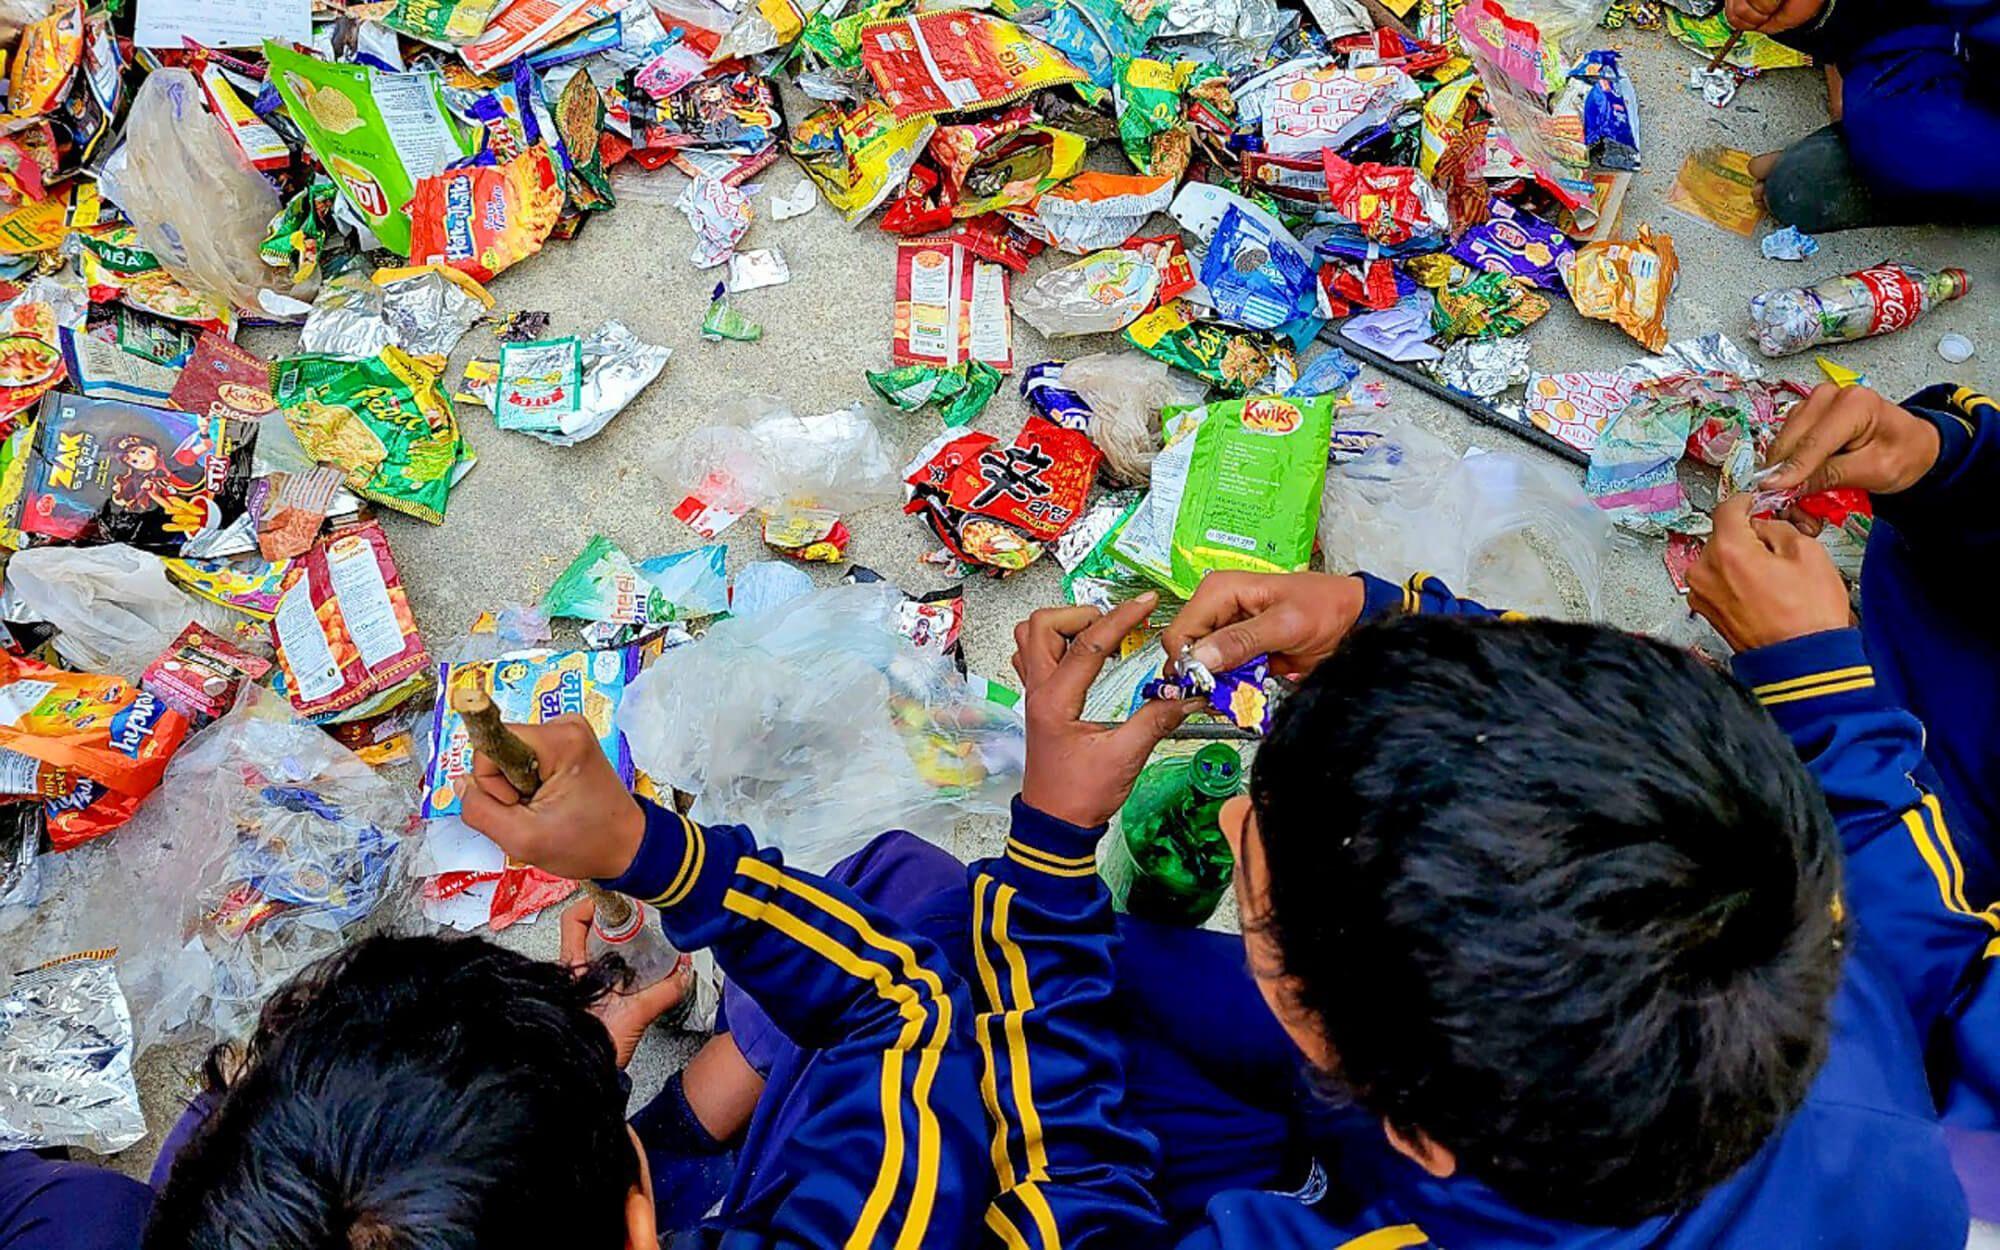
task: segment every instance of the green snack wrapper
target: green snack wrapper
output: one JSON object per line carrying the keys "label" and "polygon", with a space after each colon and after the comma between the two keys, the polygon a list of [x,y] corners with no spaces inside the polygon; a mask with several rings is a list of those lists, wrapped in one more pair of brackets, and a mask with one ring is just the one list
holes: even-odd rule
{"label": "green snack wrapper", "polygon": [[580,404],[583,366],[582,341],[576,336],[501,345],[497,380],[492,405],[499,428],[546,433],[562,433],[562,416],[576,412]]}
{"label": "green snack wrapper", "polygon": [[1189,61],[1169,62],[1146,57],[1119,57],[1115,63],[1114,89],[1119,133],[1124,152],[1141,174],[1179,176],[1188,166],[1192,144],[1181,93],[1198,64]]}
{"label": "green snack wrapper", "polygon": [[968,425],[977,418],[997,391],[1000,381],[999,371],[981,361],[968,361],[952,367],[915,365],[864,374],[869,386],[886,402],[901,411],[915,412],[930,404],[937,404],[945,426],[952,427]]}
{"label": "green snack wrapper", "polygon": [[349,489],[384,506],[433,523],[442,522],[450,488],[476,461],[463,437],[438,375],[400,348],[388,346],[376,357],[356,362],[327,355],[307,355],[283,359],[273,367],[273,397],[305,451],[319,461],[345,470]]}
{"label": "green snack wrapper", "polygon": [[1193,323],[1187,318],[1180,301],[1169,301],[1124,329],[1124,337],[1146,354],[1216,385],[1237,396],[1257,387],[1276,370],[1296,376],[1295,357],[1290,347],[1253,332],[1238,330],[1211,323]]}
{"label": "green snack wrapper", "polygon": [[763,337],[763,327],[742,314],[732,306],[723,287],[718,283],[715,295],[701,325],[701,336],[708,341],[720,341],[757,342]]}
{"label": "green snack wrapper", "polygon": [[266,237],[260,245],[259,252],[264,263],[287,273],[294,285],[305,283],[319,275],[323,248],[328,237],[337,187],[331,179],[320,176],[299,191],[273,219]]}
{"label": "green snack wrapper", "polygon": [[272,40],[265,43],[269,76],[311,149],[385,248],[407,257],[410,251],[410,226],[407,208],[417,182],[474,153],[471,138],[445,107],[441,78],[434,73],[385,74],[363,65],[329,63]]}
{"label": "green snack wrapper", "polygon": [[595,535],[549,589],[541,604],[546,615],[637,626],[644,630],[671,622],[677,614],[663,593],[641,575],[631,559],[606,536]]}
{"label": "green snack wrapper", "polygon": [[398,0],[390,12],[380,19],[387,27],[428,43],[454,47],[473,41],[484,31],[491,18],[501,6],[502,0]]}
{"label": "green snack wrapper", "polygon": [[1300,399],[1254,396],[1191,408],[1165,408],[1170,440],[1152,469],[1152,490],[1115,538],[1112,551],[1119,559],[1182,598],[1191,598],[1203,576],[1216,569],[1280,574],[1305,570],[1313,551],[1334,416],[1342,402],[1331,396]]}

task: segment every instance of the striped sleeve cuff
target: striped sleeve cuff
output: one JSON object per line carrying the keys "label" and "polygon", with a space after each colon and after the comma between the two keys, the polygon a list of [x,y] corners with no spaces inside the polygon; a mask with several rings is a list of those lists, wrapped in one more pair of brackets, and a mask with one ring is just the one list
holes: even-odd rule
{"label": "striped sleeve cuff", "polygon": [[694,916],[717,912],[743,851],[744,831],[731,826],[707,830],[671,809],[639,799],[645,819],[645,833],[632,865],[621,876],[598,882],[605,889],[622,893],[657,907],[664,913],[682,912]]}
{"label": "striped sleeve cuff", "polygon": [[1362,582],[1364,593],[1363,605],[1359,618],[1362,622],[1374,620],[1394,613],[1414,611],[1410,590],[1407,584],[1398,584],[1366,572],[1359,572],[1355,574]]}
{"label": "striped sleeve cuff", "polygon": [[1049,876],[1068,878],[1087,878],[1096,875],[1096,847],[1108,826],[1089,828],[1074,825],[1032,807],[1017,796],[1013,802],[1013,821],[1004,854],[1007,859],[1021,866]]}
{"label": "striped sleeve cuff", "polygon": [[1790,716],[1889,705],[1888,695],[1877,687],[1874,671],[1865,654],[1859,629],[1848,628],[1826,631],[1739,653],[1732,662],[1735,675],[1782,723]]}

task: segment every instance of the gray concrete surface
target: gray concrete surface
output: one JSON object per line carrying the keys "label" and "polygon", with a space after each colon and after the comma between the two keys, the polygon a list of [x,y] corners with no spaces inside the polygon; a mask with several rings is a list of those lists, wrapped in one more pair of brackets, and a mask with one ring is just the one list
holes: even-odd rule
{"label": "gray concrete surface", "polygon": [[[804,176],[788,159],[762,174],[758,213],[744,246],[782,248],[794,273],[790,284],[739,296],[738,307],[766,327],[760,344],[703,343],[697,331],[719,271],[696,271],[687,260],[693,235],[671,202],[683,180],[671,171],[657,175],[649,198],[630,195],[581,234],[499,277],[491,288],[501,307],[547,310],[557,333],[578,333],[613,315],[676,353],[664,376],[594,441],[566,450],[496,430],[484,410],[460,409],[481,463],[452,494],[448,519],[438,528],[391,515],[386,522],[422,628],[435,645],[463,632],[480,610],[537,598],[592,534],[603,531],[637,558],[696,545],[698,538],[668,514],[673,500],[639,463],[649,450],[704,422],[723,397],[753,393],[776,394],[802,412],[822,411],[868,395],[861,373],[889,365],[894,244],[870,223],[851,230],[822,202],[806,218],[769,220],[768,199]],[[1746,343],[1746,300],[1766,287],[1797,284],[1890,258],[1970,270],[1975,293],[1899,336],[1834,349],[1831,354],[1895,396],[1943,378],[1989,384],[2000,356],[2000,317],[1986,290],[2000,278],[2000,235],[1933,228],[1865,231],[1825,238],[1819,258],[1801,265],[1764,261],[1755,244],[1665,209],[1665,196],[1686,153],[1713,143],[1757,152],[1781,146],[1826,122],[1825,90],[1817,71],[1790,71],[1747,84],[1729,109],[1713,110],[1686,89],[1686,71],[1696,59],[1660,32],[1612,32],[1639,86],[1645,164],[1624,205],[1626,227],[1647,221],[1673,234],[1683,267],[1668,326],[1676,338],[1722,329]],[[1011,580],[970,582],[968,659],[981,672],[1006,675],[1011,629],[1028,611],[1060,602],[1058,571],[1046,561]],[[885,507],[853,518],[851,556],[916,593],[955,581],[918,558],[936,545],[922,524]],[[1627,628],[1655,627],[1679,611],[1654,542],[1622,542],[1605,569],[1604,614]],[[1616,367],[1641,353],[1618,328],[1581,319],[1565,302],[1529,334],[1538,368]],[[195,1052],[162,1048],[140,1066],[150,1121],[163,1131],[185,1093]],[[1511,440],[1393,382],[1394,405],[1459,445],[1511,446]],[[661,1036],[643,1050],[634,1072],[640,1095],[649,1092],[689,1051],[687,1040]],[[1113,338],[1071,340],[1055,350],[1018,320],[1014,347],[1020,364],[1105,349]],[[935,416],[889,414],[882,427],[901,451],[913,451],[938,429]],[[979,427],[1010,436],[1025,413],[1011,386],[986,410]],[[1948,329],[1968,335],[1983,353],[1955,369],[1935,356],[1936,339]],[[511,931],[502,940],[536,954],[553,955],[556,929],[548,920]],[[751,523],[728,532],[731,571],[767,555]],[[968,828],[955,848],[967,857],[998,849],[998,830]],[[1780,376],[1818,381],[1810,354],[1777,363]],[[122,1154],[117,1165],[143,1174],[156,1147],[151,1140]],[[492,336],[482,328],[469,335],[457,355],[494,355]]]}

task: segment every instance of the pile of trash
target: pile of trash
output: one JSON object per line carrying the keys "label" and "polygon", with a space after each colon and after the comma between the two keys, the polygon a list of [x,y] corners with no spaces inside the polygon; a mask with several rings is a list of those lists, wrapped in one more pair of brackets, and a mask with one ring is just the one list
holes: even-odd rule
{"label": "pile of trash", "polygon": [[[21,974],[0,982],[0,1145],[121,1147],[144,1132],[130,1075],[136,1049],[185,1028],[240,1033],[271,986],[364,930],[393,922],[502,930],[563,900],[574,884],[515,864],[458,818],[471,743],[442,691],[471,683],[520,722],[580,713],[635,790],[708,819],[745,820],[805,866],[828,866],[885,820],[942,836],[960,816],[998,811],[1021,765],[1017,695],[965,668],[962,590],[911,597],[869,568],[812,576],[848,559],[854,517],[896,503],[936,540],[928,562],[962,576],[1016,576],[1052,553],[1067,601],[1106,605],[1152,588],[1170,609],[1213,570],[1428,569],[1498,602],[1592,614],[1611,525],[1666,539],[1668,569],[1684,575],[1707,521],[1680,476],[1684,459],[1714,467],[1721,493],[1760,489],[1762,457],[1802,388],[1774,380],[1720,332],[1673,342],[1665,329],[1679,264],[1669,231],[1620,211],[1647,151],[1634,85],[1600,27],[1659,28],[1697,54],[1687,87],[1724,108],[1746,78],[1807,62],[1756,34],[1732,43],[1717,0],[1002,0],[980,7],[911,0],[553,0],[17,0],[0,8],[10,68],[0,139],[0,548],[0,924]],[[763,340],[744,294],[791,281],[781,246],[744,247],[758,216],[877,222],[894,328],[882,364],[805,414],[766,398],[718,401],[694,431],[640,456],[696,547],[636,557],[601,535],[584,545],[537,604],[494,604],[459,635],[420,628],[393,547],[443,523],[482,442],[519,433],[560,449],[597,436],[667,370],[673,353],[614,318],[576,327],[499,303],[486,284],[573,241],[622,199],[672,204],[693,236],[687,262],[718,279],[685,323],[726,355]],[[1897,330],[1967,290],[1965,274],[1891,264],[1755,298],[1745,325],[1767,357]],[[1688,154],[1668,203],[1687,218],[1750,237],[1759,227],[1745,152]],[[1529,338],[1560,300],[1624,330],[1649,354],[1614,372],[1536,367]],[[1491,447],[1462,455],[1399,413],[1365,365],[1583,467],[1587,476]],[[1281,685],[1259,664],[1183,688],[1244,734],[1265,726]],[[1114,720],[1164,684],[1160,649],[1136,645],[1092,692],[1092,714]],[[1867,499],[1835,493],[1758,503],[1814,511],[1853,571],[1868,522]],[[730,571],[718,535],[753,513],[772,556]],[[1028,416],[1011,431],[978,428],[990,401],[1015,373]],[[1036,362],[1017,353],[1013,316],[1076,353]],[[1807,260],[1817,242],[1787,230],[1761,240],[1764,256]],[[767,197],[754,178],[787,156],[807,177]],[[935,435],[900,464],[891,422],[931,429]]]}

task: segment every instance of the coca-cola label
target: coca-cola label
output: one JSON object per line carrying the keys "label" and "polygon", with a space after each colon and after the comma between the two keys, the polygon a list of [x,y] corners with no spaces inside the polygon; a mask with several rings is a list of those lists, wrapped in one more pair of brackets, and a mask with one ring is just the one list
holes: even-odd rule
{"label": "coca-cola label", "polygon": [[1869,335],[1880,335],[1900,330],[1913,323],[1924,310],[1924,293],[1920,284],[1912,278],[1906,270],[1894,265],[1883,265],[1860,271],[1854,275],[1869,291],[1873,306]]}

